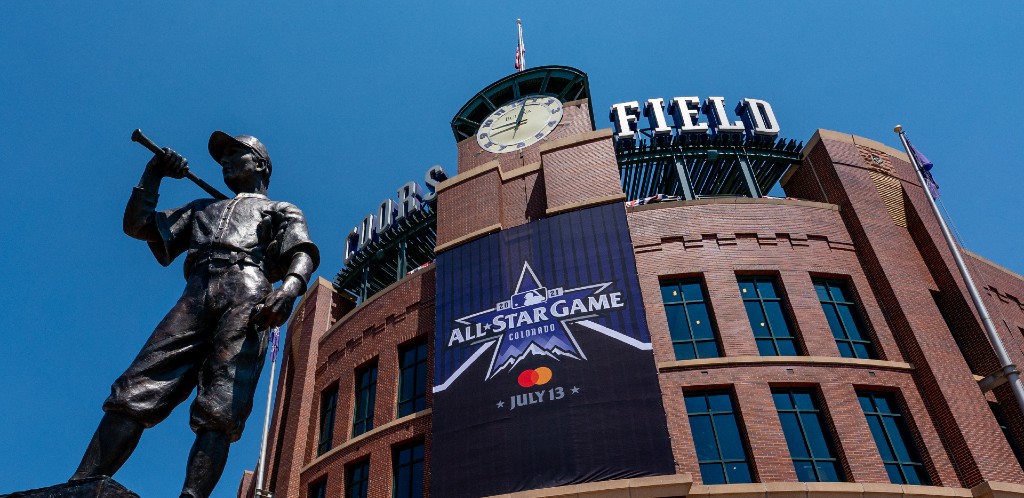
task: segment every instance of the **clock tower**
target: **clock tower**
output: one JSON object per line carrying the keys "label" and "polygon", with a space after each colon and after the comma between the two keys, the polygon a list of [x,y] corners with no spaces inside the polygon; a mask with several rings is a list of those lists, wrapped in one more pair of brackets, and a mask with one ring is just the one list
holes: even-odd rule
{"label": "clock tower", "polygon": [[458,144],[458,175],[437,184],[435,317],[432,414],[431,495],[448,498],[468,498],[576,484],[673,474],[674,464],[630,237],[612,130],[595,130],[587,74],[574,68],[547,65],[510,75],[481,90],[457,113],[451,124]]}
{"label": "clock tower", "polygon": [[610,129],[596,130],[587,74],[577,69],[564,66],[543,66],[512,74],[486,87],[471,98],[452,119],[451,126],[458,145],[458,175],[438,185],[438,208],[439,216],[436,253],[441,252],[488,234],[556,214],[596,205],[624,200]]}

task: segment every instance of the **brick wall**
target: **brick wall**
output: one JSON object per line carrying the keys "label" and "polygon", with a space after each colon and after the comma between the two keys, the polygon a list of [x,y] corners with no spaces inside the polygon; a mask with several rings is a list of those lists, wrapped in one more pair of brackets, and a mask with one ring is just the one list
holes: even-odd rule
{"label": "brick wall", "polygon": [[[848,479],[861,483],[889,482],[856,395],[857,390],[892,391],[898,400],[934,485],[966,488],[999,481],[1024,484],[1024,477],[985,402],[997,400],[1008,414],[1012,432],[1024,437],[1024,419],[1005,385],[983,394],[972,373],[986,374],[996,365],[973,308],[905,156],[877,142],[822,130],[809,142],[802,164],[785,181],[786,194],[809,201],[770,199],[713,199],[626,208],[678,473],[691,473],[695,483],[702,483],[682,394],[690,390],[727,389],[733,392],[758,481],[770,483],[795,483],[796,476],[771,395],[771,388],[791,386],[808,387],[816,392]],[[391,496],[391,448],[408,441],[425,440],[429,470],[430,411],[396,420],[398,346],[422,336],[432,337],[434,325],[434,270],[430,268],[406,278],[350,311],[326,285],[310,291],[291,322],[272,429],[271,484],[278,496],[305,498],[309,484],[327,478],[328,496],[343,496],[345,465],[370,458],[371,497]],[[483,154],[472,138],[459,143],[459,175],[439,192],[438,245],[456,245],[476,232],[508,228],[550,215],[551,209],[621,194],[610,140],[593,131],[585,103],[567,104],[564,121],[546,141],[517,154]],[[700,275],[707,289],[724,359],[676,361],[659,290],[661,280]],[[781,286],[806,357],[760,358],[735,278],[743,274],[772,274]],[[818,276],[848,281],[878,353],[878,360],[841,359],[811,281]],[[973,271],[1014,361],[1024,365],[1024,279],[979,258],[971,257]],[[379,363],[374,431],[351,439],[354,369],[371,361]],[[336,382],[340,387],[332,450],[316,456],[320,391]],[[938,292],[961,344],[956,342],[931,295]]]}
{"label": "brick wall", "polygon": [[[858,297],[863,317],[882,360],[902,363],[903,357],[857,258],[857,253],[837,206],[823,203],[764,199],[724,199],[661,204],[629,209],[628,217],[656,359],[662,370],[661,379],[678,471],[693,473],[695,482],[702,482],[682,399],[683,391],[726,387],[734,392],[744,423],[755,469],[761,482],[795,482],[796,476],[770,392],[772,387],[796,385],[816,388],[834,428],[835,441],[850,479],[860,482],[889,482],[853,389],[898,390],[913,405],[908,413],[923,412],[909,369],[891,371],[883,361],[873,366],[811,366],[799,358],[789,358],[789,367],[760,363],[752,330],[738,289],[737,274],[750,273],[776,275],[784,292],[804,349],[810,357],[828,357],[841,364],[837,347],[810,279],[817,276],[844,279]],[[723,356],[751,360],[737,365],[698,361],[676,362],[660,293],[660,281],[685,276],[701,276],[709,295]],[[948,485],[959,485],[954,472],[930,419],[915,420],[934,482]]]}
{"label": "brick wall", "polygon": [[281,356],[281,371],[268,440],[268,469],[265,477],[268,487],[277,496],[299,496],[300,482],[295,478],[306,461],[305,457],[307,440],[303,437],[307,429],[305,423],[318,398],[308,387],[313,385],[317,355],[316,344],[320,337],[332,324],[336,315],[352,307],[351,303],[340,298],[334,291],[331,283],[320,277],[310,288],[294,311],[287,328]]}
{"label": "brick wall", "polygon": [[[1023,482],[1024,477],[999,430],[971,371],[990,367],[978,331],[979,326],[964,296],[963,283],[953,269],[952,258],[939,232],[937,221],[927,207],[925,195],[905,155],[881,144],[856,137],[820,130],[812,140],[803,165],[784,187],[796,197],[826,198],[839,205],[845,223],[857,248],[860,261],[901,348],[902,355],[915,366],[915,380],[933,422],[941,434],[962,485],[973,486],[985,481]],[[903,192],[902,203],[907,215],[907,226],[900,226],[882,200],[872,174],[898,179]],[[952,317],[959,336],[970,347],[967,356],[976,364],[968,366],[931,295],[932,291],[942,291],[944,308]],[[879,161],[868,161],[874,155]]]}
{"label": "brick wall", "polygon": [[[326,478],[328,496],[344,496],[345,466],[370,458],[370,497],[390,497],[392,478],[392,448],[403,443],[422,440],[428,450],[425,465],[429,466],[430,417],[427,411],[397,419],[399,347],[412,341],[432,336],[434,324],[434,299],[435,281],[433,268],[428,268],[403,279],[365,302],[335,323],[319,340],[314,382],[305,388],[312,392],[314,401],[303,419],[302,430],[305,441],[304,466],[297,475],[300,493],[288,496],[305,497],[310,484]],[[375,361],[378,369],[373,431],[352,438],[352,422],[354,407],[355,369]],[[335,384],[339,387],[332,449],[322,455],[317,455],[320,392]],[[433,343],[428,342],[428,372],[432,371]],[[428,380],[427,405],[429,410],[432,396]]]}

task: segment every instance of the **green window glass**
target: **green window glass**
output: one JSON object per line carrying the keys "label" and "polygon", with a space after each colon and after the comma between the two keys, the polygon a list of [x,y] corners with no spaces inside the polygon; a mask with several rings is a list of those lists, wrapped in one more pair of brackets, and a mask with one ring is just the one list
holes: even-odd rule
{"label": "green window glass", "polygon": [[676,360],[720,357],[720,354],[705,290],[699,278],[661,283],[661,291]]}
{"label": "green window glass", "polygon": [[760,355],[765,356],[793,356],[803,354],[793,330],[783,297],[774,278],[769,276],[740,276],[738,280],[740,291],[755,338]]}
{"label": "green window glass", "polygon": [[700,468],[703,484],[722,484],[751,483],[753,479],[747,451],[734,408],[731,393],[722,391],[689,393],[684,395],[685,404]]}
{"label": "green window glass", "polygon": [[399,373],[398,416],[401,417],[426,409],[427,354],[428,349],[426,341],[422,340],[399,350]]}
{"label": "green window glass", "polygon": [[319,426],[319,434],[317,450],[317,454],[321,455],[331,449],[333,438],[333,432],[338,395],[338,386],[337,383],[323,392],[321,396]]}
{"label": "green window glass", "polygon": [[365,367],[356,370],[355,411],[353,421],[353,437],[373,429],[373,425],[378,367],[376,361],[374,363]]}
{"label": "green window glass", "polygon": [[424,447],[422,441],[394,448],[393,453],[393,467],[394,471],[393,498],[422,498],[424,493],[423,488],[424,464]]}
{"label": "green window glass", "polygon": [[893,395],[887,393],[859,392],[858,399],[866,417],[873,437],[891,482],[897,484],[928,485],[930,481],[906,424],[898,408]]}
{"label": "green window glass", "polygon": [[814,395],[810,390],[800,389],[779,389],[771,391],[799,482],[834,482],[846,480],[841,463],[838,460],[832,437],[823,414],[818,405]]}
{"label": "green window glass", "polygon": [[849,358],[876,358],[875,349],[853,298],[845,282],[837,280],[815,279],[813,281],[817,295],[839,349],[841,356]]}
{"label": "green window glass", "polygon": [[314,483],[309,485],[308,496],[310,498],[326,498],[326,494],[327,482],[326,478]]}
{"label": "green window glass", "polygon": [[346,469],[346,491],[345,498],[367,498],[368,494],[369,472],[369,460],[365,460],[349,465]]}

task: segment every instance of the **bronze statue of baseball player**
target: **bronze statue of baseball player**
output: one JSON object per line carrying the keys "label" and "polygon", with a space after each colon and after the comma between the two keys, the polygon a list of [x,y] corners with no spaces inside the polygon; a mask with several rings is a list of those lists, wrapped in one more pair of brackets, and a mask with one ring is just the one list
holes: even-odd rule
{"label": "bronze statue of baseball player", "polygon": [[163,177],[182,178],[188,174],[188,162],[180,154],[165,148],[148,163],[126,206],[123,227],[127,235],[147,242],[157,260],[166,267],[179,255],[185,252],[184,273],[187,282],[182,296],[159,324],[129,368],[114,382],[103,406],[105,413],[72,480],[114,474],[134,451],[144,429],[157,425],[197,388],[197,395],[191,406],[191,428],[197,435],[189,456],[181,497],[206,498],[211,494],[224,469],[230,444],[239,439],[253,404],[253,398],[267,350],[269,329],[284,324],[319,263],[319,251],[309,236],[304,214],[293,204],[270,200],[266,194],[273,167],[265,146],[255,137],[244,135],[233,137],[217,130],[209,139],[209,153],[222,166],[224,182],[237,195],[228,199],[199,199],[172,210],[156,211],[159,186]]}

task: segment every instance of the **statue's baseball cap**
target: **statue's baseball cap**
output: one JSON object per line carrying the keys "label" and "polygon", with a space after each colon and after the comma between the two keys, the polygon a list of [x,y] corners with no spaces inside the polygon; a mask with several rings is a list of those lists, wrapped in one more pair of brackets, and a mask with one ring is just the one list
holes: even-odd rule
{"label": "statue's baseball cap", "polygon": [[272,172],[272,163],[266,148],[257,138],[249,135],[240,135],[233,137],[222,131],[216,131],[211,134],[208,145],[209,151],[214,160],[219,162],[225,150],[231,146],[239,146],[251,150],[252,152],[266,161],[268,169],[268,173]]}

